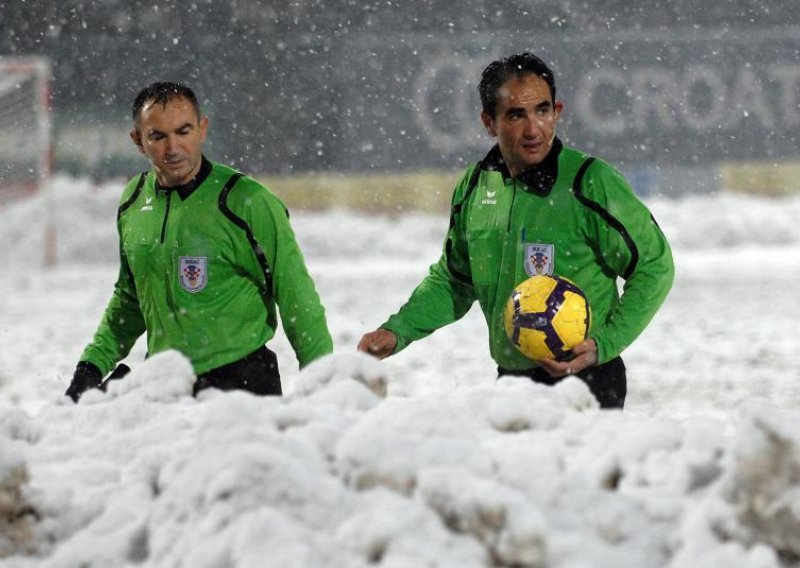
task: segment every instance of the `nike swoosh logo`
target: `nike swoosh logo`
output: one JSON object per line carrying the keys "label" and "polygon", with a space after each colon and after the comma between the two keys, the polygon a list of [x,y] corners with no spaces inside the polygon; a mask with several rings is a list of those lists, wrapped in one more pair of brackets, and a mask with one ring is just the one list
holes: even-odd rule
{"label": "nike swoosh logo", "polygon": [[495,196],[496,192],[496,189],[495,191],[489,192],[487,190],[487,197],[491,198]]}
{"label": "nike swoosh logo", "polygon": [[153,198],[151,197],[147,197],[146,200],[146,204],[150,204]]}

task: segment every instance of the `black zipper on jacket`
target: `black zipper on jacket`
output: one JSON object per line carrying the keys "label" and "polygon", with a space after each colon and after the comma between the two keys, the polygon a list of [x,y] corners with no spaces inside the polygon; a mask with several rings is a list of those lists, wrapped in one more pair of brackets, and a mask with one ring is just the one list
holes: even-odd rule
{"label": "black zipper on jacket", "polygon": [[511,205],[509,209],[507,224],[507,233],[509,233],[511,228],[511,223],[513,216],[513,208],[515,203],[517,190],[516,189],[516,185],[517,183],[516,178],[512,178],[512,190],[513,192],[512,197],[512,201]]}
{"label": "black zipper on jacket", "polygon": [[167,221],[170,209],[170,200],[172,192],[171,190],[166,190],[166,207],[161,231],[160,242],[162,244],[164,243],[166,227],[167,225]]}

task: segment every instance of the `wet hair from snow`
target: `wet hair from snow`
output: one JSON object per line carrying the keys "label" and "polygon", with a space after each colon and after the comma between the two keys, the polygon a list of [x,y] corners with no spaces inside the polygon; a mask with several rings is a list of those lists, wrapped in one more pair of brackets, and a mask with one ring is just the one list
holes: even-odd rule
{"label": "wet hair from snow", "polygon": [[548,84],[553,104],[555,101],[556,89],[554,76],[552,71],[544,61],[537,56],[529,52],[523,52],[493,61],[483,70],[478,88],[483,110],[494,119],[496,115],[496,107],[499,99],[498,92],[501,86],[505,84],[508,80],[515,77],[520,79],[529,74],[535,74]]}
{"label": "wet hair from snow", "polygon": [[134,123],[138,123],[143,107],[150,101],[166,106],[167,103],[180,98],[188,100],[192,105],[199,121],[201,116],[201,112],[199,104],[195,94],[188,86],[175,82],[162,82],[152,83],[140,91],[134,100],[131,110]]}

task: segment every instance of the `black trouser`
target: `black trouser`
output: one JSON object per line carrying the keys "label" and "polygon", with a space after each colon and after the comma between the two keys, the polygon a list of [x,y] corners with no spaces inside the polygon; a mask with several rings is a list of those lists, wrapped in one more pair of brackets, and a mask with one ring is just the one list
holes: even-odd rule
{"label": "black trouser", "polygon": [[276,354],[264,346],[254,352],[232,363],[214,369],[199,375],[193,389],[193,395],[207,388],[216,388],[222,390],[242,389],[260,395],[282,395],[281,384]]}
{"label": "black trouser", "polygon": [[[622,408],[626,397],[626,370],[621,357],[617,357],[603,364],[589,367],[576,375],[586,383],[602,408]],[[541,367],[519,370],[510,370],[498,367],[499,376],[508,375],[527,376],[535,382],[552,386],[564,378],[553,378]]]}

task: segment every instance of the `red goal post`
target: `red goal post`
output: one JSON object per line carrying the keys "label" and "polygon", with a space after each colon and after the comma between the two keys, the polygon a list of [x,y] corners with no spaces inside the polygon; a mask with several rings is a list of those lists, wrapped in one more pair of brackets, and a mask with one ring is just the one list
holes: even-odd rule
{"label": "red goal post", "polygon": [[[51,72],[49,59],[39,56],[0,56],[0,207],[9,202],[24,196],[31,196],[38,192],[47,192],[52,168]],[[55,232],[51,198],[45,197],[46,206],[45,262],[52,265],[55,261]]]}

